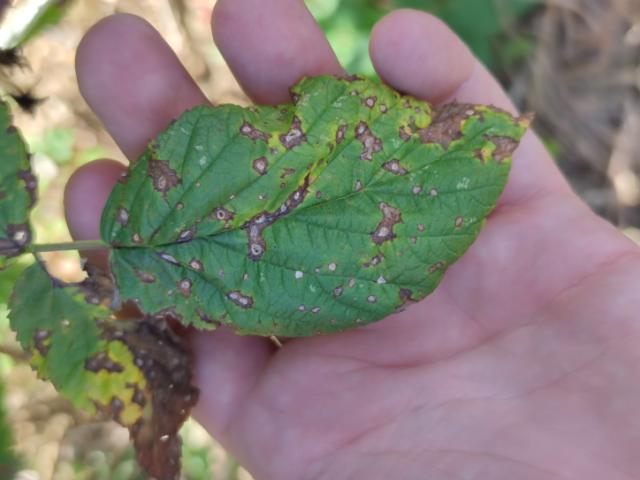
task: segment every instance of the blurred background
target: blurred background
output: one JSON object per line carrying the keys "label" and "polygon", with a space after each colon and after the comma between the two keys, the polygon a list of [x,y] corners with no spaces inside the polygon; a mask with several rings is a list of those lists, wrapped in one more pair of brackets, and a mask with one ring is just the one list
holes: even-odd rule
{"label": "blurred background", "polygon": [[[521,110],[536,111],[535,127],[578,194],[596,211],[636,241],[640,241],[640,0],[306,0],[307,5],[318,20],[343,64],[351,72],[376,77],[367,54],[368,33],[375,22],[393,8],[408,7],[431,11],[447,22],[501,81]],[[62,191],[69,176],[80,165],[103,156],[125,160],[78,93],[74,70],[74,54],[82,35],[100,18],[120,11],[142,15],[160,31],[214,103],[248,103],[211,40],[209,21],[213,0],[13,0],[0,0],[0,50],[20,46],[28,64],[0,67],[0,95],[14,95],[26,110],[11,100],[16,124],[21,128],[33,154],[34,167],[40,181],[40,201],[33,215],[38,242],[69,241],[62,210]],[[75,410],[47,384],[36,379],[8,328],[6,302],[15,278],[24,265],[19,263],[0,275],[0,480],[131,480],[143,478],[135,463],[127,432],[113,423],[96,421]],[[252,478],[192,420],[183,427],[184,479],[244,480]],[[79,276],[78,259],[71,253],[56,253],[46,257],[55,273],[68,280]],[[30,106],[32,98],[44,100]]]}

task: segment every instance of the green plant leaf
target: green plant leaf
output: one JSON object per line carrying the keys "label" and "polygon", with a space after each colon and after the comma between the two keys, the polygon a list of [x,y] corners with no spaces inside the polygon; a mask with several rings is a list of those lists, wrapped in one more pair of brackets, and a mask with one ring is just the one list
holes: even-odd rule
{"label": "green plant leaf", "polygon": [[7,265],[7,259],[21,254],[30,243],[32,236],[29,221],[29,212],[35,203],[37,194],[37,181],[31,170],[28,153],[24,142],[19,132],[11,123],[11,115],[7,103],[0,101],[0,160],[0,214],[0,270]]}
{"label": "green plant leaf", "polygon": [[223,322],[246,334],[300,336],[339,331],[375,321],[430,293],[438,285],[445,270],[471,246],[507,181],[511,156],[530,121],[487,106],[452,104],[437,108],[384,87],[358,78],[319,77],[306,79],[292,89],[294,104],[274,107],[198,107],[184,114],[156,139],[113,190],[102,216],[101,238],[112,245],[111,266],[122,299],[133,299],[145,313],[170,314],[186,324],[208,329]]}
{"label": "green plant leaf", "polygon": [[110,293],[108,280],[94,274],[81,284],[63,285],[51,277],[40,263],[36,262],[24,271],[17,281],[10,305],[10,322],[23,348],[32,354],[31,363],[41,379],[49,379],[58,390],[73,401],[75,405],[91,412],[98,411],[114,419],[129,429],[141,463],[151,475],[161,480],[178,478],[180,465],[180,440],[177,432],[197,398],[197,390],[191,386],[191,359],[183,341],[164,325],[164,321],[150,318],[136,321],[116,320],[109,309],[103,305]]}

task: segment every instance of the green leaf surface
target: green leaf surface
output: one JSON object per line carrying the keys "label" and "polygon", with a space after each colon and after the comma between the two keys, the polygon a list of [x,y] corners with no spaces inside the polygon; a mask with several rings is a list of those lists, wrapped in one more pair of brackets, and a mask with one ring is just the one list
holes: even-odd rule
{"label": "green leaf surface", "polygon": [[191,360],[185,345],[162,322],[151,319],[124,321],[114,319],[110,310],[103,305],[106,283],[93,277],[78,285],[63,285],[51,277],[40,263],[35,263],[24,271],[17,281],[10,305],[10,317],[11,325],[24,349],[32,354],[31,363],[41,378],[50,380],[58,390],[80,407],[90,411],[98,411],[114,419],[129,429],[138,453],[139,462],[156,478],[166,480],[177,478],[180,466],[180,443],[178,429],[188,415],[197,398],[197,391],[191,385]]}
{"label": "green leaf surface", "polygon": [[208,329],[222,322],[245,334],[300,336],[340,331],[377,320],[430,293],[439,283],[446,269],[468,249],[494,206],[507,180],[512,154],[530,121],[483,105],[451,104],[435,109],[426,103],[400,94],[384,86],[356,78],[317,77],[304,80],[292,89],[293,104],[244,108],[230,105],[196,108],[184,114],[153,142],[113,190],[102,216],[101,238],[112,245],[111,266],[122,299],[132,299],[147,313],[171,314],[186,324]]}
{"label": "green leaf surface", "polygon": [[36,200],[37,190],[37,184],[36,179],[31,170],[28,153],[24,142],[18,131],[11,123],[11,115],[7,103],[0,101],[0,265],[0,269],[6,266],[8,258],[19,255],[30,244],[32,235],[29,223],[29,213]]}

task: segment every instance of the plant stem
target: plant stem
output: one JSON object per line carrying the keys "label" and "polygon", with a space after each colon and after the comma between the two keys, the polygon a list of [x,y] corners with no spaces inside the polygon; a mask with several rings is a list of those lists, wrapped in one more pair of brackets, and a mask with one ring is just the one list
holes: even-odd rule
{"label": "plant stem", "polygon": [[43,244],[33,244],[27,250],[32,253],[77,250],[90,250],[107,248],[111,248],[111,246],[100,240],[83,240],[83,241]]}

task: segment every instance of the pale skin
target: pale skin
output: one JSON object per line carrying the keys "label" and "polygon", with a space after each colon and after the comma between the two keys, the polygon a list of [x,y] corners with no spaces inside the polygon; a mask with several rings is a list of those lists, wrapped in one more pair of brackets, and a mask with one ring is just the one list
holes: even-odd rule
{"label": "pale skin", "polygon": [[[441,286],[427,299],[378,323],[343,334],[288,341],[278,350],[268,339],[236,336],[224,330],[193,334],[197,383],[202,395],[194,415],[258,480],[366,479],[629,480],[640,477],[640,250],[608,223],[598,218],[574,195],[536,136],[529,132],[516,153],[508,186],[478,240],[461,260],[448,271]],[[77,53],[77,76],[82,94],[130,160],[135,160],[149,140],[185,109],[208,101],[158,34],[140,18],[114,15],[88,31]],[[288,100],[287,88],[303,75],[338,74],[344,71],[301,0],[218,0],[213,16],[214,38],[245,92],[258,103],[279,103]],[[438,20],[421,12],[401,10],[388,15],[373,29],[369,52],[379,76],[392,87],[436,103],[453,100],[492,104],[514,111],[505,93],[456,36]],[[99,215],[108,193],[124,167],[105,159],[83,167],[70,179],[65,199],[69,228],[76,239],[97,239]]]}

